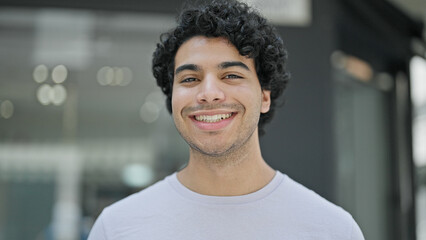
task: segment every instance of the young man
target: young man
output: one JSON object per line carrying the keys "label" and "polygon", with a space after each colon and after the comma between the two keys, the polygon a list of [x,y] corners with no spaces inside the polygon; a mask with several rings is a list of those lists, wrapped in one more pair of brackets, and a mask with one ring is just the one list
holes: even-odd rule
{"label": "young man", "polygon": [[259,142],[259,131],[272,116],[276,100],[282,93],[288,80],[288,74],[285,68],[286,54],[282,41],[273,28],[264,18],[244,4],[230,0],[220,0],[185,9],[179,17],[177,27],[162,36],[153,57],[153,71],[158,84],[167,96],[167,106],[173,117],[177,129],[190,147],[190,158],[186,167],[152,186],[106,208],[97,220],[88,239],[198,239],[298,239],[359,240],[364,239],[358,226],[349,214],[281,173],[272,169],[262,158]]}

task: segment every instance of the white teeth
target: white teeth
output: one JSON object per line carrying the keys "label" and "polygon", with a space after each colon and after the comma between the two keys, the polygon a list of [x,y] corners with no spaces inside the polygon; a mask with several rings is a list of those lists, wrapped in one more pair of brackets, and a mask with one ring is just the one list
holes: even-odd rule
{"label": "white teeth", "polygon": [[225,119],[230,118],[232,115],[232,113],[230,113],[228,114],[209,115],[201,115],[195,116],[195,119],[198,121],[208,122],[209,123],[218,122]]}

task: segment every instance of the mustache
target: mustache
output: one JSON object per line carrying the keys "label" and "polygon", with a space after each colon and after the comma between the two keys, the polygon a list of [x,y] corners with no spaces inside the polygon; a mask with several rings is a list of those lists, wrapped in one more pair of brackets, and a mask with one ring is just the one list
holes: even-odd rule
{"label": "mustache", "polygon": [[244,110],[244,108],[241,104],[233,103],[221,103],[217,104],[202,104],[195,106],[190,106],[186,107],[182,110],[182,114],[185,116],[195,111],[205,110],[224,109],[230,110],[233,111],[240,111]]}

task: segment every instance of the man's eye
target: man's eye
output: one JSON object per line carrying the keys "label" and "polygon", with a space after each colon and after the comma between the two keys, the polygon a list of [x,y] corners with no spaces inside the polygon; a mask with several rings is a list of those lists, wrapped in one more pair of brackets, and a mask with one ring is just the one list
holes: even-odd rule
{"label": "man's eye", "polygon": [[197,80],[196,78],[186,78],[182,80],[181,83],[188,83],[193,82]]}
{"label": "man's eye", "polygon": [[234,74],[230,74],[225,76],[226,79],[230,79],[241,78],[240,76]]}

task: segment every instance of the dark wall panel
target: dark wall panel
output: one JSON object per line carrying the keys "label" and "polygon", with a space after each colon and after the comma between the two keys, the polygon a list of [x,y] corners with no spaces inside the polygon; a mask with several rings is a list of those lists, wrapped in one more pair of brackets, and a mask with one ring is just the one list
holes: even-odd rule
{"label": "dark wall panel", "polygon": [[285,95],[285,105],[277,111],[276,115],[271,124],[267,127],[265,136],[261,138],[263,154],[266,161],[274,167],[310,188],[330,200],[334,201],[333,171],[332,114],[332,87],[331,70],[329,57],[335,46],[332,13],[332,2],[325,0],[320,3],[313,0],[313,21],[311,26],[299,28],[281,27],[279,29],[289,52],[289,63],[288,68],[293,76]]}

